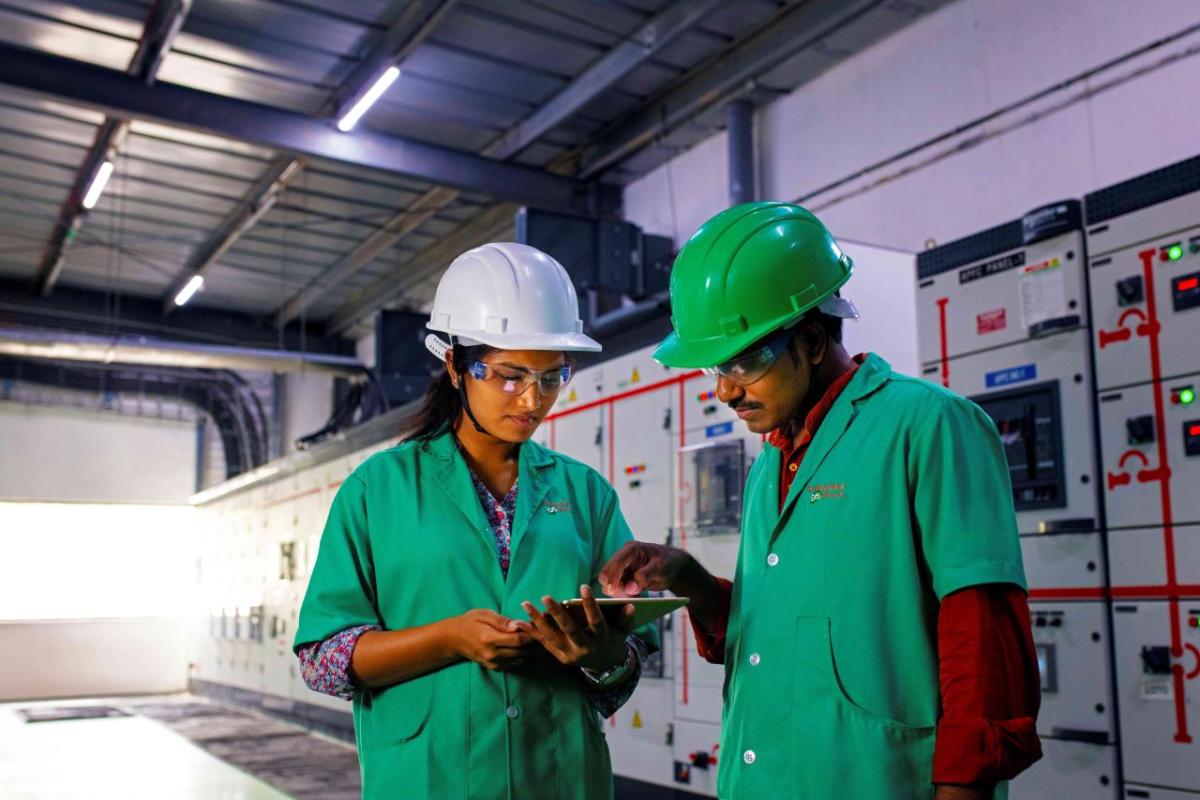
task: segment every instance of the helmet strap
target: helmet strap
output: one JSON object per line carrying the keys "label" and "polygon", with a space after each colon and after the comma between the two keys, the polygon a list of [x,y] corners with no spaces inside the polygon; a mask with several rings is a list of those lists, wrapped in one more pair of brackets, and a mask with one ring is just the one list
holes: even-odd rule
{"label": "helmet strap", "polygon": [[[487,435],[491,435],[487,430],[482,427],[476,418],[470,406],[465,387],[466,376],[464,371],[458,371],[458,384],[457,388],[462,407],[477,432]],[[450,336],[451,348],[457,346],[456,337]]]}

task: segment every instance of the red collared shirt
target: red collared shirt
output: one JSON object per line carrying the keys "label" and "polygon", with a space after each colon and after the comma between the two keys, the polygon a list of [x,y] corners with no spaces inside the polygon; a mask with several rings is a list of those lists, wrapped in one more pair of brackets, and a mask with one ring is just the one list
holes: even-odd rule
{"label": "red collared shirt", "polygon": [[[1020,587],[1010,584],[992,584],[965,588],[944,598],[938,616],[939,681],[942,710],[937,729],[932,778],[933,784],[990,784],[1014,777],[1042,756],[1034,722],[1040,702],[1040,681],[1026,595]],[[803,428],[794,439],[783,427],[768,434],[767,443],[781,450],[780,508],[782,508],[801,462],[816,431],[866,356],[856,355],[853,366],[831,384],[817,404],[807,413]],[[719,578],[718,626],[714,633],[702,629],[692,620],[699,655],[712,663],[723,663],[732,584],[728,579]]]}

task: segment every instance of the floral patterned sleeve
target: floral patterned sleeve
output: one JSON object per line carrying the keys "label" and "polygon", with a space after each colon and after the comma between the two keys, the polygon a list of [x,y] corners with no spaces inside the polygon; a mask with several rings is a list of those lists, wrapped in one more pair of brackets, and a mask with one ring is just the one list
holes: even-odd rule
{"label": "floral patterned sleeve", "polygon": [[602,718],[612,717],[631,697],[639,682],[644,663],[648,657],[648,651],[644,642],[638,637],[632,634],[627,637],[627,645],[634,650],[635,656],[631,668],[632,674],[624,681],[612,688],[592,687],[588,689],[588,699],[594,711]]}
{"label": "floral patterned sleeve", "polygon": [[298,652],[301,668],[301,676],[306,686],[311,690],[348,700],[353,698],[356,688],[350,675],[351,656],[359,638],[365,631],[382,629],[377,625],[364,625],[343,630],[323,642],[315,642],[302,646]]}

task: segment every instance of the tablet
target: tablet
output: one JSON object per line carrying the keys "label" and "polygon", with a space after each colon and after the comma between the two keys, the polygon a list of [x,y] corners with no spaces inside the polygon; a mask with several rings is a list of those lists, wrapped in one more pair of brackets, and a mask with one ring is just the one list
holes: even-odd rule
{"label": "tablet", "polygon": [[[684,597],[663,597],[639,598],[597,598],[596,601],[609,624],[615,625],[623,621],[622,610],[625,605],[632,604],[635,609],[630,628],[636,628],[687,605],[690,598]],[[562,605],[568,610],[577,621],[586,624],[585,613],[581,597],[562,601]]]}

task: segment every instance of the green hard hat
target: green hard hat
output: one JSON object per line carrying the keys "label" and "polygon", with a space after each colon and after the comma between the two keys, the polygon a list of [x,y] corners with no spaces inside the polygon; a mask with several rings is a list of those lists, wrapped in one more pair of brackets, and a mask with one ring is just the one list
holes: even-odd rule
{"label": "green hard hat", "polygon": [[754,202],[731,207],[708,220],[685,244],[675,260],[669,280],[673,331],[657,348],[653,357],[666,366],[693,368],[711,367],[725,362],[771,332],[795,322],[808,311],[818,306],[835,316],[856,317],[853,305],[836,297],[837,290],[850,278],[854,266],[819,219],[798,205],[776,202]]}

